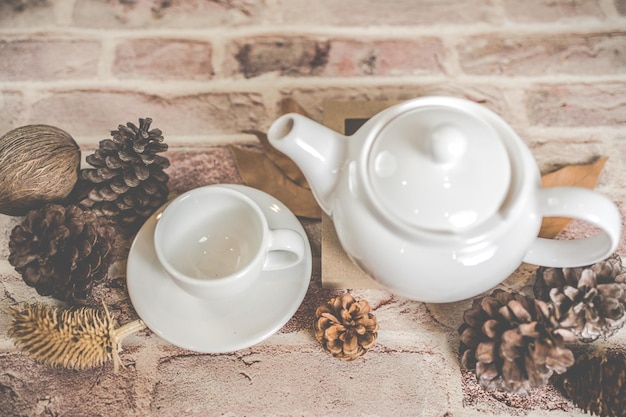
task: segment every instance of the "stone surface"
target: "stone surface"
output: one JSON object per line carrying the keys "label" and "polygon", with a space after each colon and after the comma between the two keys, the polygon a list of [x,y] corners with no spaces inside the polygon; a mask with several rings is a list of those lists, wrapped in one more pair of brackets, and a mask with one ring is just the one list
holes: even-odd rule
{"label": "stone surface", "polygon": [[22,96],[19,92],[13,91],[4,91],[0,90],[0,112],[5,116],[0,119],[0,136],[17,127],[19,127],[16,122],[21,114],[23,113],[23,101]]}
{"label": "stone surface", "polygon": [[91,41],[35,40],[9,40],[0,42],[0,81],[51,80],[83,79],[97,76],[98,61],[100,56],[100,44]]}
{"label": "stone surface", "polygon": [[393,40],[359,41],[340,39],[332,41],[327,64],[321,75],[328,76],[391,76],[440,74],[445,71],[443,67],[445,60],[445,53],[443,44],[440,39],[432,37],[425,37],[411,40]]}
{"label": "stone surface", "polygon": [[626,122],[626,85],[622,83],[581,84],[550,84],[538,85],[528,92],[527,108],[530,122],[537,125],[546,126],[565,126],[570,127],[583,126],[588,127],[593,126],[616,127],[623,126]]}
{"label": "stone surface", "polygon": [[212,78],[213,73],[212,62],[211,58],[212,54],[211,44],[206,42],[156,39],[140,39],[126,42],[118,45],[116,49],[115,58],[112,69],[113,75],[122,79],[128,78],[204,80]]}
{"label": "stone surface", "polygon": [[[379,337],[374,347],[359,360],[347,363],[336,360],[324,352],[313,336],[312,325],[316,308],[345,290],[329,290],[321,287],[319,222],[303,221],[314,255],[313,275],[305,300],[288,323],[272,337],[252,347],[224,354],[200,354],[172,346],[147,329],[125,340],[121,357],[126,368],[113,375],[111,362],[100,368],[79,372],[48,368],[35,363],[15,349],[5,334],[10,322],[5,314],[0,317],[0,408],[6,416],[37,415],[216,415],[296,415],[311,416],[340,414],[363,415],[390,415],[481,416],[486,410],[497,415],[571,416],[580,414],[570,402],[550,386],[523,397],[502,393],[485,393],[478,385],[472,373],[461,370],[458,357],[458,328],[471,300],[445,304],[426,304],[397,297],[383,290],[349,290],[355,297],[368,300],[380,325]],[[166,153],[172,164],[168,171],[172,196],[202,185],[221,183],[242,183],[229,148],[219,146],[199,149],[174,148]],[[22,219],[0,215],[0,306],[5,307],[20,301],[40,301],[54,305],[54,300],[39,296],[26,285],[7,262],[9,232]],[[124,258],[110,269],[108,282],[95,288],[93,307],[104,301],[121,325],[138,318],[125,290]],[[535,267],[523,264],[501,287],[514,291],[526,291],[534,278]],[[587,233],[588,227],[578,224],[569,230],[565,237],[579,237]],[[626,332],[622,330],[608,342],[619,345],[626,342]],[[615,198],[620,187],[613,183],[604,186],[609,195]],[[623,242],[618,250],[623,254],[626,249]]]}
{"label": "stone surface", "polygon": [[56,22],[54,17],[57,6],[52,2],[20,0],[7,0],[0,3],[0,28],[20,28],[39,27],[43,25],[54,26]]}
{"label": "stone surface", "polygon": [[183,28],[195,27],[200,28],[223,25],[242,25],[251,23],[258,19],[261,12],[261,1],[255,0],[200,1],[186,0],[161,1],[157,0],[127,0],[121,1],[95,0],[78,0],[72,14],[73,21],[76,26],[104,28],[125,28],[136,29],[156,27]]}
{"label": "stone surface", "polygon": [[276,72],[283,76],[307,76],[316,75],[324,77],[337,77],[405,75],[436,74],[444,72],[444,46],[438,38],[426,37],[413,40],[389,40],[357,41],[350,39],[333,39],[297,38],[286,40],[282,38],[258,38],[247,40],[239,40],[231,47],[233,56],[238,65],[230,64],[227,70],[233,73],[241,72],[247,79],[267,73]]}
{"label": "stone surface", "polygon": [[504,36],[472,37],[463,41],[459,49],[459,57],[462,68],[467,74],[488,75],[500,74],[508,76],[520,75],[581,74],[597,75],[610,74],[626,74],[626,33],[615,32],[584,35],[558,35]]}
{"label": "stone surface", "polygon": [[170,96],[110,90],[84,90],[69,92],[61,92],[44,97],[34,103],[30,113],[29,123],[42,123],[55,125],[60,127],[69,126],[64,129],[75,137],[94,135],[97,131],[105,139],[111,130],[129,121],[136,122],[139,117],[151,117],[154,121],[154,127],[159,127],[170,141],[177,142],[177,136],[195,134],[205,131],[212,134],[240,132],[247,129],[257,128],[264,118],[264,108],[261,97],[255,93],[198,93],[187,95]]}
{"label": "stone surface", "polygon": [[499,11],[492,0],[471,0],[460,3],[452,0],[427,0],[417,3],[410,0],[402,0],[391,2],[382,2],[374,0],[351,0],[345,1],[321,0],[314,3],[306,0],[288,0],[282,6],[282,16],[284,21],[300,24],[334,25],[363,26],[377,25],[382,26],[402,26],[452,24],[474,24],[478,22],[484,22],[495,23],[501,20]]}
{"label": "stone surface", "polygon": [[299,75],[318,75],[326,65],[331,45],[328,41],[305,38],[291,37],[290,39],[262,38],[257,38],[252,41],[241,41],[233,47],[234,57],[239,65],[239,70],[247,79],[266,73],[275,71],[282,75],[290,76]]}
{"label": "stone surface", "polygon": [[[316,415],[333,415],[339,410],[363,410],[372,415],[389,415],[408,416],[419,410],[427,415],[434,415],[452,408],[451,400],[459,401],[460,392],[448,384],[450,369],[446,369],[446,359],[440,346],[429,347],[425,352],[418,347],[382,354],[374,354],[354,363],[338,363],[313,346],[285,349],[274,345],[243,351],[236,354],[209,357],[193,356],[171,357],[159,364],[157,370],[162,379],[156,386],[151,413],[161,416],[176,414],[182,411],[183,415],[218,415],[226,410],[242,415],[310,415],[313,409]],[[421,371],[426,367],[440,367],[442,377],[434,380]],[[416,387],[429,387],[429,396],[416,395]],[[240,399],[236,410],[232,410],[231,396],[234,391]],[[276,369],[294,369],[295,372],[282,373],[278,379],[273,375]],[[206,381],[203,390],[197,390],[198,381]],[[178,376],[181,368],[189,370],[182,378]],[[391,370],[386,374],[380,374],[383,367]],[[453,390],[457,395],[448,394]]]}
{"label": "stone surface", "polygon": [[[229,146],[259,146],[249,129],[265,131],[280,112],[282,99],[295,99],[315,120],[323,121],[324,100],[402,100],[427,95],[451,95],[476,101],[499,113],[527,143],[542,173],[569,163],[585,163],[601,155],[610,157],[596,186],[626,213],[626,35],[626,0],[397,0],[392,2],[362,0],[0,0],[0,134],[26,124],[45,123],[63,128],[77,140],[85,157],[120,124],[151,116],[170,146],[170,189],[173,195],[204,184],[242,182]],[[313,277],[304,301],[290,321],[267,341],[239,352],[208,356],[175,348],[147,329],[126,339],[121,357],[127,368],[114,376],[111,364],[91,371],[73,372],[39,366],[17,351],[5,334],[10,321],[3,309],[17,301],[51,302],[26,285],[7,260],[9,232],[22,219],[0,216],[0,415],[6,416],[289,415],[418,415],[442,417],[509,415],[541,417],[584,415],[550,386],[524,398],[482,391],[471,373],[459,370],[457,329],[471,300],[437,306],[406,300],[380,290],[349,290],[370,302],[381,325],[378,341],[361,361],[341,363],[323,352],[310,331],[316,307],[343,291],[321,287],[320,223],[301,221],[313,246]],[[92,303],[98,308],[103,300],[121,324],[138,318],[126,291],[125,260],[130,242],[119,242],[120,259],[109,269],[109,281],[95,288]],[[501,287],[528,292],[536,266],[522,265]],[[577,237],[590,233],[588,225],[574,221],[559,238]],[[626,330],[601,344],[626,347]],[[626,257],[624,237],[617,252]]]}
{"label": "stone surface", "polygon": [[508,20],[523,22],[548,22],[550,23],[574,19],[603,19],[607,14],[603,11],[602,0],[532,0],[521,2],[514,0],[504,0],[504,7]]}

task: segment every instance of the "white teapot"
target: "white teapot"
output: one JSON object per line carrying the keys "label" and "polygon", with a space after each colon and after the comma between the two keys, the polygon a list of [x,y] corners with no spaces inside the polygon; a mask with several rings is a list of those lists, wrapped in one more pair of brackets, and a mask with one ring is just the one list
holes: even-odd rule
{"label": "white teapot", "polygon": [[[299,114],[286,114],[276,120],[268,130],[268,139],[273,146],[290,157],[303,171],[321,208],[332,218],[340,243],[347,254],[363,271],[400,296],[426,302],[452,302],[477,295],[501,283],[523,262],[551,267],[576,267],[598,262],[614,252],[619,242],[621,225],[620,212],[611,200],[594,191],[575,187],[542,188],[539,171],[531,153],[520,138],[504,120],[483,106],[463,99],[448,97],[422,97],[393,106],[371,118],[350,139]],[[551,240],[537,237],[543,217],[565,217],[582,219],[600,230],[596,236],[572,240]]]}

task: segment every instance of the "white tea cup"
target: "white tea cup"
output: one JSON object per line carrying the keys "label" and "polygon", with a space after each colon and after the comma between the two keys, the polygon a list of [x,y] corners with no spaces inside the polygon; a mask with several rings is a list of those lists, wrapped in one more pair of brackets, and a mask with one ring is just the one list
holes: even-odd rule
{"label": "white tea cup", "polygon": [[236,190],[216,185],[210,185],[191,190],[175,198],[165,209],[157,221],[154,236],[154,246],[158,260],[177,285],[189,294],[204,299],[215,299],[233,296],[247,289],[260,277],[262,272],[292,267],[302,261],[305,253],[304,237],[293,229],[270,229],[265,216],[259,206],[248,196]]}

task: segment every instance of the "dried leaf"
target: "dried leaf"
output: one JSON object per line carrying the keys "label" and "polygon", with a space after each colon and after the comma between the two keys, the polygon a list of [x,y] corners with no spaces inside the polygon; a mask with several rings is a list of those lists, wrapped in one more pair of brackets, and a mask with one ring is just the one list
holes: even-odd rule
{"label": "dried leaf", "polygon": [[[230,147],[235,157],[241,177],[247,185],[264,191],[275,197],[285,204],[296,216],[314,219],[320,219],[321,211],[302,172],[293,160],[269,144],[266,133],[255,130],[248,130],[244,132],[256,135],[263,148],[263,153],[255,150],[232,146]],[[282,114],[293,112],[309,117],[305,110],[293,99],[283,99],[280,104]]]}
{"label": "dried leaf", "polygon": [[264,132],[253,130],[248,130],[243,132],[253,134],[259,139],[259,140],[263,146],[264,153],[276,166],[280,170],[282,174],[288,177],[291,181],[300,186],[305,188],[310,189],[307,181],[299,168],[293,161],[293,160],[269,144],[267,136]]}
{"label": "dried leaf", "polygon": [[[599,176],[608,158],[604,157],[590,164],[578,165],[570,165],[549,173],[542,176],[542,187],[569,186],[577,186],[592,189],[595,187]],[[570,218],[550,217],[544,219],[538,236],[545,238],[554,238],[571,222]]]}
{"label": "dried leaf", "polygon": [[281,100],[280,104],[281,114],[293,113],[297,113],[310,118],[310,116],[302,106],[296,101],[291,98],[286,98]]}
{"label": "dried leaf", "polygon": [[319,219],[321,215],[321,211],[310,189],[300,186],[289,179],[267,155],[265,152],[260,152],[250,149],[241,148],[234,146],[229,146],[237,162],[240,174],[246,185],[259,189],[273,196],[285,204],[296,216],[314,219]]}

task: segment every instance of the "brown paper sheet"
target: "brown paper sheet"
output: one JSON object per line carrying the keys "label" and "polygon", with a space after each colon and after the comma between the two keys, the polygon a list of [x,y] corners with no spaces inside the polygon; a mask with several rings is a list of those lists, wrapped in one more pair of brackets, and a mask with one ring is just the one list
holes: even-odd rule
{"label": "brown paper sheet", "polygon": [[[321,219],[321,229],[322,233],[321,246],[322,258],[321,262],[322,272],[322,284],[323,288],[350,289],[378,289],[383,287],[362,271],[355,265],[342,248],[337,236],[331,219],[323,213]],[[353,134],[362,123],[384,109],[399,102],[393,101],[344,102],[328,101],[324,103],[323,122],[325,126],[343,134]]]}

